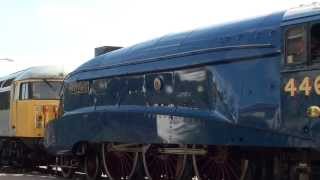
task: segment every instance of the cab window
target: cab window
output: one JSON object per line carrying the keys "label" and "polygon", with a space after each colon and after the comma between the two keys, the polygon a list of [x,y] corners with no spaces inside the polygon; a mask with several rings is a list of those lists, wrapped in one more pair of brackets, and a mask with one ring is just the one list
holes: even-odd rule
{"label": "cab window", "polygon": [[294,27],[287,30],[286,35],[286,64],[290,65],[291,64],[299,64],[305,62],[306,58],[306,39],[305,30],[304,26],[297,26],[299,27]]}
{"label": "cab window", "polygon": [[10,106],[10,91],[6,91],[4,92],[0,92],[0,110],[8,110]]}
{"label": "cab window", "polygon": [[310,44],[311,59],[314,61],[320,61],[320,24],[316,24],[311,27],[311,46]]}
{"label": "cab window", "polygon": [[20,87],[20,100],[35,99],[59,99],[59,93],[61,88],[62,82],[57,82],[47,81],[45,80],[41,82],[34,82],[22,83]]}
{"label": "cab window", "polygon": [[20,87],[20,100],[24,100],[29,99],[29,83],[22,83]]}
{"label": "cab window", "polygon": [[3,85],[3,87],[6,87],[11,86],[12,83],[14,79],[9,79],[5,81]]}

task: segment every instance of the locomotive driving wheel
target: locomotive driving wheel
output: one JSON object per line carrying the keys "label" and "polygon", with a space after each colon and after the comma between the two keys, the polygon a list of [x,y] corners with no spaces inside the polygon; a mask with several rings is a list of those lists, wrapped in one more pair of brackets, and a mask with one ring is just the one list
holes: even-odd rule
{"label": "locomotive driving wheel", "polygon": [[73,177],[74,173],[75,170],[69,166],[71,166],[71,160],[69,158],[62,155],[61,157],[60,155],[60,167],[62,176],[67,179],[71,179]]}
{"label": "locomotive driving wheel", "polygon": [[193,158],[193,163],[195,174],[199,180],[245,180],[246,175],[248,167],[248,160],[242,158],[241,156],[234,153],[226,147],[201,146],[199,148],[203,148],[207,150],[207,155],[193,155],[192,160]]}
{"label": "locomotive driving wheel", "polygon": [[156,180],[177,180],[181,179],[186,163],[186,159],[187,159],[185,154],[172,154],[168,152],[166,154],[165,149],[171,150],[169,149],[172,148],[180,148],[180,146],[174,145],[147,145],[143,153],[143,163],[146,175],[147,175],[149,179]]}
{"label": "locomotive driving wheel", "polygon": [[84,159],[84,171],[86,175],[86,179],[89,180],[94,180],[98,178],[101,174],[101,169],[99,159],[98,153],[92,152],[91,152],[87,154]]}
{"label": "locomotive driving wheel", "polygon": [[63,178],[70,179],[73,177],[74,170],[72,168],[68,168],[62,167],[59,169],[61,169],[61,173]]}
{"label": "locomotive driving wheel", "polygon": [[102,158],[104,171],[111,180],[127,180],[131,179],[135,171],[137,165],[138,159],[138,152],[128,152],[124,150],[118,149],[117,150],[116,145],[112,144],[103,144],[102,147]]}

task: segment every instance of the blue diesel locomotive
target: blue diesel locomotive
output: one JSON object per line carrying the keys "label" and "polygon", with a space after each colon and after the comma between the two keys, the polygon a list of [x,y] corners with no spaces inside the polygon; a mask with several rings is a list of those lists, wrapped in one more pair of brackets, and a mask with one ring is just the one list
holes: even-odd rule
{"label": "blue diesel locomotive", "polygon": [[95,179],[102,171],[112,180],[132,179],[173,180],[197,178],[201,180],[292,179],[317,179],[317,169],[320,163],[320,70],[320,7],[317,3],[265,16],[227,24],[165,36],[129,47],[120,49],[98,56],[84,64],[68,75],[64,82],[63,99],[63,115],[57,120],[49,124],[46,133],[45,143],[49,151],[57,155],[57,160],[65,177],[70,177],[77,168],[83,169],[88,179]]}

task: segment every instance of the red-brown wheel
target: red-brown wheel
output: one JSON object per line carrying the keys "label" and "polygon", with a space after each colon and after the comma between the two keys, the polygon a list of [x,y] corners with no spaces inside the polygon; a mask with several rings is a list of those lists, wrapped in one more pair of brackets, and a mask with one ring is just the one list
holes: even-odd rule
{"label": "red-brown wheel", "polygon": [[138,152],[129,152],[116,150],[114,147],[114,144],[103,144],[102,147],[102,155],[103,167],[105,172],[109,178],[111,180],[130,180],[132,177],[135,171],[137,165],[138,159]]}
{"label": "red-brown wheel", "polygon": [[101,169],[99,159],[99,157],[97,153],[90,152],[85,156],[84,163],[84,170],[86,175],[86,179],[89,180],[94,180],[101,176]]}
{"label": "red-brown wheel", "polygon": [[161,152],[161,148],[162,149],[178,148],[182,146],[174,145],[147,145],[143,153],[143,161],[145,172],[149,179],[154,180],[178,180],[182,177],[186,162],[186,155],[184,155],[165,153]]}
{"label": "red-brown wheel", "polygon": [[244,159],[240,156],[232,152],[226,147],[202,146],[196,148],[203,148],[207,150],[207,155],[193,155],[193,163],[195,174],[199,180],[244,180],[247,172],[248,166],[248,160]]}

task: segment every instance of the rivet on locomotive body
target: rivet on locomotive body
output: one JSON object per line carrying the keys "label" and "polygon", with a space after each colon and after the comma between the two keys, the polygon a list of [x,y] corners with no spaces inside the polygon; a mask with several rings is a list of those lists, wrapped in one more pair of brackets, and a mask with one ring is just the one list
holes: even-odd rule
{"label": "rivet on locomotive body", "polygon": [[162,80],[162,79],[158,77],[154,79],[154,88],[156,91],[160,91],[161,90],[163,85]]}

